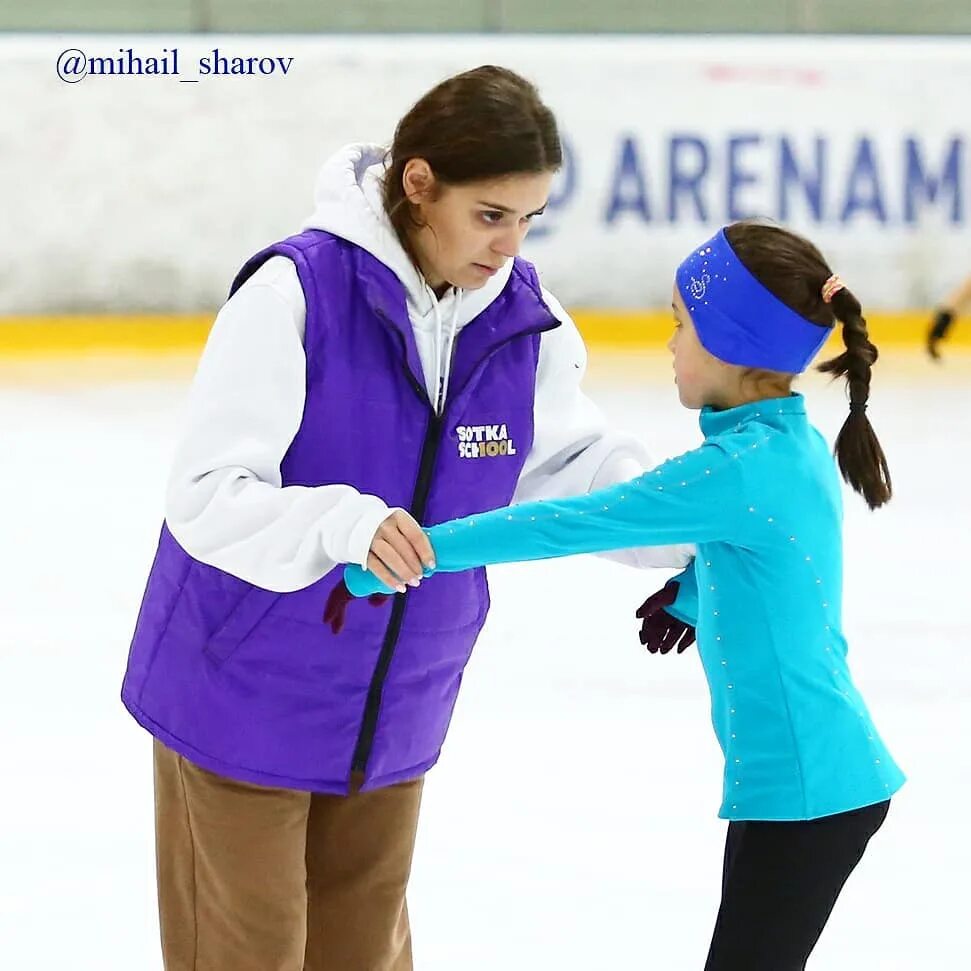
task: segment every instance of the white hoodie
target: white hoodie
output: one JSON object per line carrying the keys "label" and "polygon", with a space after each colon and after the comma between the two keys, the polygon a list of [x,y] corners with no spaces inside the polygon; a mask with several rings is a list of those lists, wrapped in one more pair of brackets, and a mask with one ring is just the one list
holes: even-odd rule
{"label": "white hoodie", "polygon": [[[305,398],[305,301],[294,263],[276,255],[261,266],[220,309],[202,355],[189,397],[187,426],[177,450],[167,489],[165,515],[170,530],[182,547],[196,559],[269,590],[287,592],[309,586],[342,562],[364,565],[377,527],[393,512],[380,497],[360,493],[353,485],[282,486],[280,465],[301,424]],[[455,338],[504,290],[512,265],[511,260],[478,291],[451,290],[438,300],[403,249],[385,213],[381,194],[385,149],[374,145],[355,145],[344,149],[324,165],[317,180],[314,213],[301,227],[326,230],[360,246],[393,270],[403,284],[430,400],[443,411]],[[562,326],[541,336],[534,410],[534,441],[517,485],[513,502],[583,493],[640,475],[651,464],[642,445],[632,437],[609,432],[601,412],[580,391],[587,353],[573,321],[545,289],[542,296]],[[613,558],[636,566],[684,567],[693,553],[692,547],[666,547],[608,554]]]}

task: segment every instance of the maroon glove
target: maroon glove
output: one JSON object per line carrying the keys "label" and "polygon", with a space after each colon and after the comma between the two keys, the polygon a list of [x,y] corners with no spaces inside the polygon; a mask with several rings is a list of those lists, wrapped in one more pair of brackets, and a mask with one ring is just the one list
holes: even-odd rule
{"label": "maroon glove", "polygon": [[640,641],[650,653],[666,654],[676,646],[678,655],[694,642],[696,638],[695,628],[677,619],[667,612],[664,608],[673,604],[677,596],[679,583],[670,581],[659,591],[646,599],[634,616],[643,620],[639,636]]}
{"label": "maroon glove", "polygon": [[[344,626],[347,605],[355,598],[351,595],[342,579],[328,597],[323,616],[324,623],[329,624],[334,634],[339,634]],[[392,595],[375,594],[367,597],[367,602],[374,606],[382,606]]]}

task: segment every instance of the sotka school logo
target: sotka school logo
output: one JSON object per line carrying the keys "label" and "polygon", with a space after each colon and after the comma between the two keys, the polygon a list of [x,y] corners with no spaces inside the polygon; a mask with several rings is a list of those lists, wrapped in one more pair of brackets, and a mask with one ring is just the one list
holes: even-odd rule
{"label": "sotka school logo", "polygon": [[457,427],[459,457],[463,459],[474,459],[512,455],[518,454],[513,440],[509,435],[506,424],[478,425],[477,426],[461,425]]}

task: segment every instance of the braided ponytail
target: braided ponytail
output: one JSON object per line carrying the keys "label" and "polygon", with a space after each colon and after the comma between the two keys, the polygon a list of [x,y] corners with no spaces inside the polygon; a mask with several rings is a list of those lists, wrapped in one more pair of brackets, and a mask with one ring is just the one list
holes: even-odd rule
{"label": "braided ponytail", "polygon": [[819,371],[838,377],[845,376],[849,397],[849,414],[837,437],[834,450],[839,468],[845,481],[864,497],[871,510],[888,502],[892,494],[891,478],[885,454],[866,414],[871,378],[871,368],[878,358],[878,348],[870,341],[860,303],[852,293],[844,288],[834,294],[831,303],[833,312],[842,325],[842,336],[846,350],[838,356],[817,366]]}

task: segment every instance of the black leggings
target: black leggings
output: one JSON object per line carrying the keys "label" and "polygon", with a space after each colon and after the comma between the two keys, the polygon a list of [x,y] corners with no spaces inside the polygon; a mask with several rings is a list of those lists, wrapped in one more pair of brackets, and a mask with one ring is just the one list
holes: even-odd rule
{"label": "black leggings", "polygon": [[750,821],[730,823],[726,842],[722,898],[705,971],[802,971],[828,919],[842,887],[861,858],[870,838],[882,825],[889,807],[889,801],[810,821],[778,822]]}

